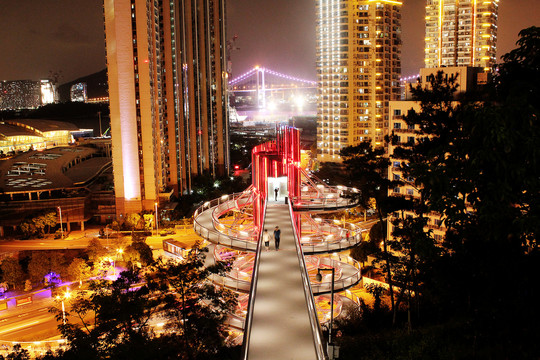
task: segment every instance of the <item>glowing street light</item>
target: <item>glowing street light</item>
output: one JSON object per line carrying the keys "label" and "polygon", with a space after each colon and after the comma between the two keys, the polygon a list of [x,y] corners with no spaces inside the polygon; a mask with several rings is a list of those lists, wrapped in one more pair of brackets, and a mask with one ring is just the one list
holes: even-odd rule
{"label": "glowing street light", "polygon": [[158,204],[159,203],[155,202],[155,210],[156,226],[156,236],[158,236]]}
{"label": "glowing street light", "polygon": [[60,206],[56,207],[58,208],[59,212],[61,233],[61,239],[63,239],[63,234],[62,217],[62,213],[61,208]]}
{"label": "glowing street light", "polygon": [[62,314],[63,322],[64,326],[66,324],[65,307],[64,301],[70,298],[71,296],[71,294],[68,289],[64,294],[64,296],[56,296],[57,301],[58,300],[61,300],[62,310]]}
{"label": "glowing street light", "polygon": [[316,280],[321,283],[322,279],[321,271],[331,271],[332,275],[331,288],[331,292],[330,315],[330,320],[329,333],[327,350],[328,354],[330,360],[332,360],[336,358],[334,350],[339,351],[337,346],[332,345],[332,337],[333,319],[334,297],[335,270],[333,266],[331,269],[325,268],[317,268]]}

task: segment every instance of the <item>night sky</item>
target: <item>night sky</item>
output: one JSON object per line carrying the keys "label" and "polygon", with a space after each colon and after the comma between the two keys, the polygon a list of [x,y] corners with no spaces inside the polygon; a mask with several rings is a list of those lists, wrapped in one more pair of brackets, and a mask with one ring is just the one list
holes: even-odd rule
{"label": "night sky", "polygon": [[[60,84],[105,68],[104,30],[101,0],[0,0],[0,80],[27,79],[37,80],[48,76],[49,72],[61,72]],[[229,38],[236,34],[238,39],[235,45],[241,49],[232,54],[233,66],[233,77],[247,71],[256,64],[299,77],[315,79],[315,0],[227,0]],[[540,26],[540,0],[500,0],[498,57],[514,48],[519,30],[533,25]],[[405,0],[402,11],[403,49],[402,57],[403,75],[414,75],[423,64],[424,0]]]}

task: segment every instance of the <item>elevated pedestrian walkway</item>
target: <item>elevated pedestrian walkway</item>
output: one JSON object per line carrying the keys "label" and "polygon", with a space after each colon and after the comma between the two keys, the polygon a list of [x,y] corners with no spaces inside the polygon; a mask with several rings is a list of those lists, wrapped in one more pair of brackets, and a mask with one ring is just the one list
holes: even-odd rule
{"label": "elevated pedestrian walkway", "polygon": [[255,360],[273,360],[278,359],[311,360],[322,359],[323,350],[320,344],[320,333],[318,329],[318,323],[309,286],[306,287],[307,275],[301,250],[295,238],[293,225],[291,221],[289,206],[280,201],[268,201],[264,226],[272,234],[276,225],[281,228],[281,240],[279,252],[275,250],[273,240],[268,252],[261,243],[257,277],[255,287],[252,291],[253,300],[250,311],[251,319],[250,331],[245,338],[247,342],[244,359]]}

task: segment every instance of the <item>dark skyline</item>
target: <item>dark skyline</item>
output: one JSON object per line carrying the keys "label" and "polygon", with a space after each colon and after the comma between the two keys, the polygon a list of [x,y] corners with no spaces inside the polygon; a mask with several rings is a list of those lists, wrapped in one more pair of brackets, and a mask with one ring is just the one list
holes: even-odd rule
{"label": "dark skyline", "polygon": [[[50,1],[34,0],[2,0],[0,6],[0,80],[38,79],[47,77],[50,72],[61,72],[60,83],[64,83],[100,70],[105,67],[105,53],[102,8],[102,0],[54,0]],[[228,0],[228,38],[238,35],[236,46],[241,49],[232,54],[233,66],[233,77],[247,71],[254,65],[261,65],[287,74],[315,80],[315,0]],[[533,25],[540,26],[540,0],[500,0],[497,58],[514,48],[520,30]],[[425,0],[405,0],[402,11],[403,48],[402,53],[402,75],[414,75],[423,64],[424,12]]]}

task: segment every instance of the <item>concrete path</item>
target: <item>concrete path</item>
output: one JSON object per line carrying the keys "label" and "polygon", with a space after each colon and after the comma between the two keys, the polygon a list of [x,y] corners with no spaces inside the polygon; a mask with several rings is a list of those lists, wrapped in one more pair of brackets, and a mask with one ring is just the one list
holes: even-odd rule
{"label": "concrete path", "polygon": [[301,273],[302,269],[297,254],[291,221],[287,205],[269,200],[267,208],[264,227],[272,234],[277,224],[281,230],[281,242],[279,251],[275,251],[273,240],[269,252],[262,247],[254,306],[248,356],[249,360],[287,360],[313,360],[317,358],[306,298],[303,287]]}

